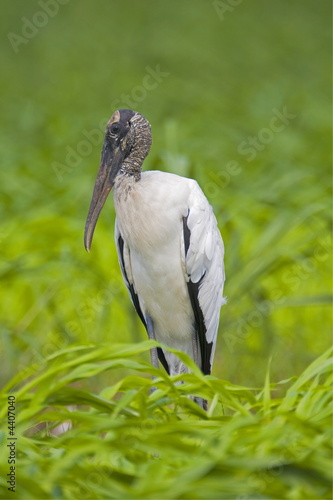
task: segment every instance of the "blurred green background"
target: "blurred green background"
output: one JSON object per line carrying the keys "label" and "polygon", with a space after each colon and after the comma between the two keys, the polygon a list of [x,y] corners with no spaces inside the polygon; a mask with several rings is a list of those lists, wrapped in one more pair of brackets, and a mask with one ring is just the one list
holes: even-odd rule
{"label": "blurred green background", "polygon": [[[281,380],[298,373],[331,343],[330,174],[330,15],[330,0],[225,2],[190,0],[103,1],[73,0],[33,1],[19,0],[6,3],[1,16],[1,219],[0,378],[3,383],[19,370],[72,343],[108,343],[139,341],[147,336],[135,313],[121,279],[113,240],[114,208],[110,197],[98,224],[90,255],[83,249],[83,230],[98,165],[105,123],[116,108],[133,108],[144,114],[152,124],[153,146],[143,168],[170,171],[197,179],[213,207],[225,242],[226,288],[228,303],[222,310],[214,374],[238,384],[261,385],[271,356],[271,381]],[[110,383],[109,374],[92,379],[98,390]]]}

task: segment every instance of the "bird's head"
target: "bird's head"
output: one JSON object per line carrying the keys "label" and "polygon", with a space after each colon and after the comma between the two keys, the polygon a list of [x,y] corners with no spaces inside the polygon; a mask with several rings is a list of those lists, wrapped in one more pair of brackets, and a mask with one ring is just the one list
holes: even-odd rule
{"label": "bird's head", "polygon": [[124,175],[133,176],[136,180],[140,180],[141,168],[142,164],[150,149],[151,143],[151,131],[149,122],[140,113],[130,110],[124,110],[122,109],[115,112],[107,123],[104,142],[101,155],[101,161],[95,184],[92,198],[87,218],[84,238],[85,250],[90,251],[94,230],[100,213],[118,175]]}

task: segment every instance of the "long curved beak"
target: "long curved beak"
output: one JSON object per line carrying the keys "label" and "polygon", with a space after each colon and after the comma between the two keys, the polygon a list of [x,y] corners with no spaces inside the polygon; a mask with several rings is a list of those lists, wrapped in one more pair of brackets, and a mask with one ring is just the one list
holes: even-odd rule
{"label": "long curved beak", "polygon": [[85,248],[89,252],[91,247],[94,231],[99,215],[110,192],[114,184],[115,178],[122,164],[125,155],[119,146],[114,148],[108,144],[105,138],[102,151],[101,161],[95,184],[92,198],[85,226],[84,241]]}

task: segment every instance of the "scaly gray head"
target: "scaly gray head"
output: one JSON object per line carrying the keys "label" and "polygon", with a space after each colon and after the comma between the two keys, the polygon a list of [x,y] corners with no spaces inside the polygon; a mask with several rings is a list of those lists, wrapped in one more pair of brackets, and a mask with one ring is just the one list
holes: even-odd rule
{"label": "scaly gray head", "polygon": [[86,250],[90,251],[94,230],[100,213],[118,175],[124,175],[133,176],[136,181],[140,179],[142,163],[149,152],[151,144],[151,130],[149,122],[139,113],[131,110],[118,110],[112,116],[107,124],[100,165],[96,180],[85,228],[84,242]]}

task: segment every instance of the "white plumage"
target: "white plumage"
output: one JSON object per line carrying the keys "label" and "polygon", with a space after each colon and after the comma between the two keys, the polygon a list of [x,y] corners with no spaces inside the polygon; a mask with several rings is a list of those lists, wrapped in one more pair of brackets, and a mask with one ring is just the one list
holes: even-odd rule
{"label": "white plumage", "polygon": [[[206,339],[208,343],[214,343],[209,362],[212,366],[219,320],[220,307],[224,303],[222,293],[224,280],[223,257],[224,252],[223,243],[210,205],[196,181],[168,173],[156,171],[142,172],[140,183],[129,177],[119,177],[114,183],[114,200],[117,217],[115,235],[120,263],[126,285],[132,285],[138,297],[141,310],[144,316],[149,315],[153,321],[156,339],[169,346],[185,352],[194,359],[192,338],[195,321],[194,315],[187,287],[189,280],[196,284],[202,279],[199,289],[198,299],[207,330]],[[163,351],[171,374],[176,374],[188,370],[177,357],[167,351]],[[183,220],[186,216],[190,235],[190,243],[186,256],[183,229]],[[118,246],[119,234],[124,242],[123,251]]]}

